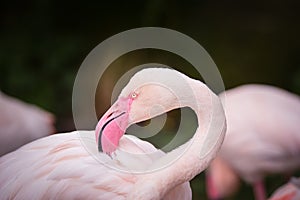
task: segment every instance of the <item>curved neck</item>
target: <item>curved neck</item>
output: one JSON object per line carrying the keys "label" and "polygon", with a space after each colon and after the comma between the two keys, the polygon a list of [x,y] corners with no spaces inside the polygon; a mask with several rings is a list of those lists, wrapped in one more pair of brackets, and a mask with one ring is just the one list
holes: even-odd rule
{"label": "curved neck", "polygon": [[[158,166],[162,166],[162,164],[166,164],[164,168],[149,174],[142,175],[136,184],[136,188],[145,193],[149,190],[147,198],[150,194],[154,197],[148,199],[161,199],[173,188],[187,181],[189,181],[202,171],[207,168],[209,164],[215,156],[219,149],[223,141],[226,127],[225,117],[222,105],[218,97],[214,94],[211,91],[207,86],[199,81],[189,79],[189,84],[194,92],[194,94],[180,95],[185,105],[180,106],[187,106],[194,110],[197,116],[199,125],[192,139],[187,142],[176,149],[170,152],[153,164],[153,169]],[[178,159],[171,164],[168,164],[176,158]],[[155,187],[156,192],[152,192]]]}

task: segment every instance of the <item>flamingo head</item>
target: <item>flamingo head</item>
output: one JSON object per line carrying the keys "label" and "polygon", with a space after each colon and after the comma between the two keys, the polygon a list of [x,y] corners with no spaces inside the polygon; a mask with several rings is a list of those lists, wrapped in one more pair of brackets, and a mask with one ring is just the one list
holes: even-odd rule
{"label": "flamingo head", "polygon": [[175,108],[179,107],[178,98],[180,98],[176,93],[181,92],[182,96],[186,91],[180,91],[180,88],[175,88],[179,78],[183,78],[181,73],[177,72],[177,71],[164,68],[150,68],[142,70],[134,75],[129,82],[123,89],[118,99],[103,116],[98,123],[96,129],[96,139],[98,146],[98,150],[110,155],[117,149],[120,138],[123,136],[127,128],[132,124],[146,120],[159,115]]}

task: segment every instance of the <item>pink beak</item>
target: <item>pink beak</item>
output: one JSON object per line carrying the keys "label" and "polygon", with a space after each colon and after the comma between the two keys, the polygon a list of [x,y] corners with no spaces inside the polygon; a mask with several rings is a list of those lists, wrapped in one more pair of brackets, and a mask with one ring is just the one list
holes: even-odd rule
{"label": "pink beak", "polygon": [[117,148],[118,147],[120,138],[123,136],[128,126],[128,119],[130,107],[131,103],[132,103],[132,99],[128,98],[119,98],[111,107],[102,117],[99,121],[96,127],[96,131],[95,134],[99,152],[103,152],[109,155],[114,152]]}

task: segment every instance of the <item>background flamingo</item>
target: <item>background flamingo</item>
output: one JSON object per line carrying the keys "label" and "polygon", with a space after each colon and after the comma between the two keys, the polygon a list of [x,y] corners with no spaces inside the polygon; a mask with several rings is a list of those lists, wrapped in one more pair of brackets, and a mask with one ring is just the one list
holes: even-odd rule
{"label": "background flamingo", "polygon": [[[202,83],[173,70],[152,68],[143,70],[135,75],[121,93],[117,101],[100,120],[96,133],[97,139],[101,130],[104,139],[101,148],[107,153],[113,155],[113,159],[102,153],[98,154],[94,131],[81,131],[63,134],[58,134],[41,139],[26,145],[18,150],[0,158],[0,193],[4,199],[10,198],[21,199],[36,199],[51,198],[72,199],[76,198],[93,199],[191,199],[191,192],[188,181],[205,169],[216,154],[223,140],[226,127],[223,109],[218,97],[214,94]],[[156,149],[150,144],[131,136],[122,136],[124,132],[123,128],[140,121],[145,120],[180,106],[189,106],[196,112],[200,126],[191,140],[178,148],[166,154]],[[151,173],[143,174],[126,173],[106,167],[103,163],[124,169],[138,166],[143,169],[155,168],[161,164],[167,163],[180,155],[185,148],[187,150],[172,165]],[[91,153],[102,161],[98,163],[95,158],[85,150],[79,139],[84,138],[91,144]],[[124,158],[124,152],[139,153],[151,153],[156,152],[154,156],[146,155],[143,161],[137,159],[136,155],[129,154],[130,157]],[[153,110],[154,104],[163,106],[164,110]],[[127,113],[118,118],[124,108]],[[114,133],[117,139],[113,140]]]}
{"label": "background flamingo", "polygon": [[253,185],[256,198],[260,200],[266,198],[263,183],[264,176],[271,173],[289,173],[296,169],[300,168],[300,134],[299,130],[300,126],[300,101],[299,97],[286,91],[275,87],[263,85],[245,85],[226,91],[226,96],[225,111],[228,122],[228,129],[224,142],[217,159],[213,161],[208,171],[207,181],[208,195],[211,199],[225,197],[233,194],[238,187],[239,177],[248,183]]}
{"label": "background flamingo", "polygon": [[5,154],[18,148],[23,145],[36,139],[50,134],[55,132],[54,121],[54,116],[50,113],[41,109],[36,106],[28,104],[12,97],[10,97],[1,92],[0,93],[0,156]]}
{"label": "background flamingo", "polygon": [[300,198],[300,178],[296,178],[292,177],[290,181],[286,184],[277,189],[270,198],[269,200],[299,200]]}

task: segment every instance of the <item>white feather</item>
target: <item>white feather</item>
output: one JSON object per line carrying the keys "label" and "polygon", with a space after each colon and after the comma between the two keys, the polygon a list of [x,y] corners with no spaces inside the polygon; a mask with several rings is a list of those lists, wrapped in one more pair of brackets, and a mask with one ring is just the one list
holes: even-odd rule
{"label": "white feather", "polygon": [[[18,150],[8,154],[0,158],[0,189],[1,199],[99,199],[125,199],[135,183],[142,175],[139,175],[118,171],[104,165],[95,158],[82,143],[85,139],[94,137],[94,131],[77,131],[77,132],[58,134],[40,139],[24,146]],[[141,153],[157,151],[155,147],[132,136],[125,135],[120,142],[120,147],[129,151],[134,150],[135,153]],[[165,197],[172,199],[190,199],[191,192],[188,182],[178,187],[175,192],[171,192]],[[128,156],[124,158],[120,155],[118,150],[115,157],[119,159],[111,159],[106,155],[98,153],[98,156],[116,167],[126,168],[130,162],[128,162]],[[129,167],[138,164],[140,165],[144,163],[134,159],[130,159],[131,163]],[[152,158],[148,156],[146,164],[153,162]],[[160,156],[165,155],[161,151]]]}

